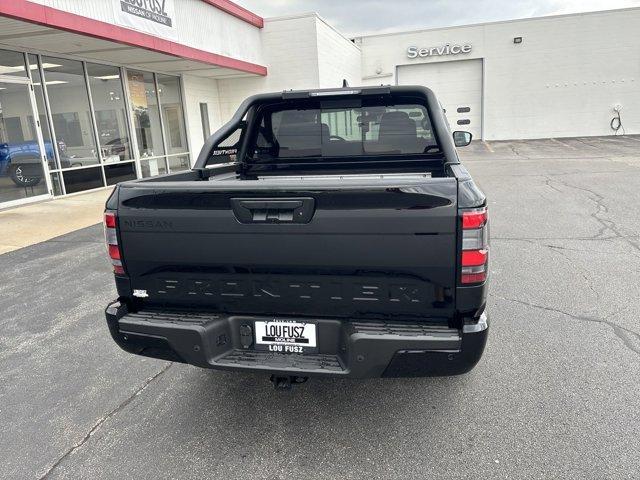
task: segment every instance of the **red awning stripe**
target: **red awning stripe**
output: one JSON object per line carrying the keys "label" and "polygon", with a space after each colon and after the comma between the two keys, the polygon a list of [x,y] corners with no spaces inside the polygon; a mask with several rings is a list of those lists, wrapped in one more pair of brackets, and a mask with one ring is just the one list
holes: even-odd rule
{"label": "red awning stripe", "polygon": [[238,18],[259,28],[264,28],[264,19],[261,17],[229,0],[201,0],[225,12]]}
{"label": "red awning stripe", "polygon": [[114,42],[161,53],[176,57],[263,76],[267,74],[267,68],[264,66],[205,51],[129,29],[93,19],[23,0],[13,0],[8,2],[0,1],[0,16],[8,17],[82,35]]}

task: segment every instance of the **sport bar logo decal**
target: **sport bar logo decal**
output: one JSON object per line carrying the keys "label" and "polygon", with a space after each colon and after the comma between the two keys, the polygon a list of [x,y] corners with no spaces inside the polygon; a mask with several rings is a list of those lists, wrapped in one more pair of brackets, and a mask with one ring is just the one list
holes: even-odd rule
{"label": "sport bar logo decal", "polygon": [[114,12],[118,23],[126,27],[131,28],[161,37],[175,37],[174,20],[175,22],[175,9],[174,0],[113,0],[114,4]]}

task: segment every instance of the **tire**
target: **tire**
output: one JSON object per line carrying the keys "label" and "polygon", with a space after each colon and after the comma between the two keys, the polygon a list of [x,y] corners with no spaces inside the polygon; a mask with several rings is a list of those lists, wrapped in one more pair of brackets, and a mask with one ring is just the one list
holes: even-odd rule
{"label": "tire", "polygon": [[22,187],[32,187],[38,185],[42,181],[42,177],[39,175],[29,175],[25,174],[24,169],[24,165],[18,164],[16,165],[11,165],[9,174],[11,179],[17,186]]}

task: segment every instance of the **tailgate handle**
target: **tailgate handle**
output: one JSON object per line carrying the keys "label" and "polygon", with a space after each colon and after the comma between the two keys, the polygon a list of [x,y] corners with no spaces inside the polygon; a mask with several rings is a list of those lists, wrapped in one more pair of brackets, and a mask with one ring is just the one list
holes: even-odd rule
{"label": "tailgate handle", "polygon": [[315,203],[314,198],[303,198],[231,198],[231,205],[237,219],[242,223],[308,223],[313,216],[315,208]]}

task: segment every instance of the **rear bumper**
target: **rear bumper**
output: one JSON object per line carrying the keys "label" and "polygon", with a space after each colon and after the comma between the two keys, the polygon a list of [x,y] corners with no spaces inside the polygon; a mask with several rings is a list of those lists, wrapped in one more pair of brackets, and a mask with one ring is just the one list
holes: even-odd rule
{"label": "rear bumper", "polygon": [[130,353],[186,363],[206,368],[255,371],[282,375],[350,377],[354,378],[458,375],[468,372],[476,365],[482,355],[488,334],[488,318],[485,312],[477,323],[467,325],[461,330],[434,324],[416,323],[345,321],[330,319],[316,319],[320,352],[312,354],[279,354],[255,350],[254,346],[243,347],[240,336],[240,327],[265,318],[239,315],[220,315],[189,312],[147,312],[129,313],[125,305],[115,302],[106,308],[106,317],[111,335],[119,346]]}

